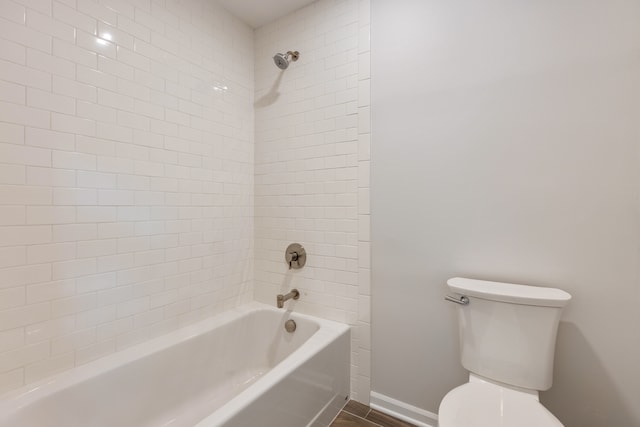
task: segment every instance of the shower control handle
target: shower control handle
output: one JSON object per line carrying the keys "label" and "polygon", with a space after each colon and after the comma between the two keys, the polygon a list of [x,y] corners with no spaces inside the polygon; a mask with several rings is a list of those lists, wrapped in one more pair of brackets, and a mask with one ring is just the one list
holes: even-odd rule
{"label": "shower control handle", "polygon": [[289,262],[289,269],[291,269],[293,264],[293,262],[297,262],[299,257],[298,253],[297,252],[293,252],[291,255],[291,258]]}
{"label": "shower control handle", "polygon": [[300,244],[296,243],[291,243],[287,248],[285,252],[285,260],[289,265],[289,269],[297,269],[301,268],[305,265],[306,261],[306,252],[304,248]]}

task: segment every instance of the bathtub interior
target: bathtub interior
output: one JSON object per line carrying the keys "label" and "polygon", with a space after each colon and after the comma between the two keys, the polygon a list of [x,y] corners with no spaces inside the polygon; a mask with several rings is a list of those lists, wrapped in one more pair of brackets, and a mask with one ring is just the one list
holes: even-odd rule
{"label": "bathtub interior", "polygon": [[[297,349],[320,329],[318,322],[287,313],[270,310],[257,310],[200,335],[183,337],[179,343],[145,355],[127,363],[86,378],[72,385],[34,399],[18,410],[4,411],[7,416],[0,416],[0,427],[16,426],[27,427],[64,427],[89,424],[96,427],[192,426],[247,388]],[[297,330],[291,334],[284,330],[284,322],[292,317],[297,323]]]}

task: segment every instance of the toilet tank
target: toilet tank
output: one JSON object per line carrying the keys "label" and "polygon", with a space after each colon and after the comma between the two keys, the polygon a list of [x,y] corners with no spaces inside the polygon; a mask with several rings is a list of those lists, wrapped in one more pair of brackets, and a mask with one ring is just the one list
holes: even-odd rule
{"label": "toilet tank", "polygon": [[568,293],[559,289],[459,278],[452,278],[447,281],[450,290],[469,299],[469,305],[459,305],[459,325],[461,356],[462,366],[471,372],[496,381],[532,390],[548,390],[552,384],[554,358],[557,329],[562,309],[571,298]]}

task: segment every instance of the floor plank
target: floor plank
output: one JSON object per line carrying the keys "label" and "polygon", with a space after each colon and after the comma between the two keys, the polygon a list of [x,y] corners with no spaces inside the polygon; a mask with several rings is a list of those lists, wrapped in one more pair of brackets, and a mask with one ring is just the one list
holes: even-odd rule
{"label": "floor plank", "polygon": [[370,409],[370,407],[356,401],[350,400],[331,425],[330,427],[416,427],[406,422],[402,421],[378,411]]}
{"label": "floor plank", "polygon": [[371,410],[365,418],[368,420],[385,427],[415,427],[414,425],[397,419],[376,410]]}
{"label": "floor plank", "polygon": [[379,426],[371,422],[364,419],[343,411],[338,416],[331,425],[331,427],[379,427]]}
{"label": "floor plank", "polygon": [[368,413],[369,413],[370,409],[368,406],[354,400],[349,400],[349,401],[343,410],[359,417],[365,418]]}

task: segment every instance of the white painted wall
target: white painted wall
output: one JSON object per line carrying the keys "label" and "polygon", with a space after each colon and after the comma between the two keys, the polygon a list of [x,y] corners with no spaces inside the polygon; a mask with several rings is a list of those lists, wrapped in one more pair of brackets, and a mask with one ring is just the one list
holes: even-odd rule
{"label": "white painted wall", "polygon": [[[297,311],[352,324],[352,398],[368,403],[370,378],[369,253],[369,0],[322,0],[256,30],[256,79],[255,222],[256,226],[255,299],[268,304],[275,304],[276,295],[297,287],[302,293],[300,300],[287,302],[287,306]],[[284,256],[286,247],[293,242],[300,242],[307,250],[307,264],[303,269],[289,271]],[[298,49],[301,58],[283,72],[275,66],[272,59],[275,53]]]}
{"label": "white painted wall", "polygon": [[253,31],[208,0],[1,0],[0,5],[0,392],[87,362],[252,298],[253,210]]}
{"label": "white painted wall", "polygon": [[466,380],[458,361],[457,334],[453,307],[443,301],[447,277],[462,276],[561,287],[575,297],[566,311],[559,331],[554,388],[542,394],[542,401],[567,427],[640,426],[640,369],[639,250],[640,235],[640,2],[624,1],[461,2],[373,0],[372,5],[372,234],[373,238],[372,279],[372,390],[407,404],[435,413],[445,392]]}

